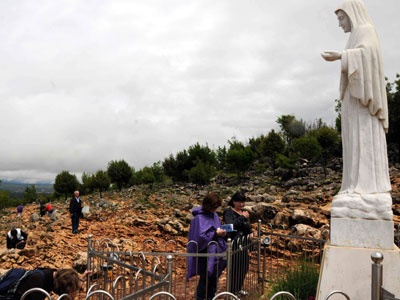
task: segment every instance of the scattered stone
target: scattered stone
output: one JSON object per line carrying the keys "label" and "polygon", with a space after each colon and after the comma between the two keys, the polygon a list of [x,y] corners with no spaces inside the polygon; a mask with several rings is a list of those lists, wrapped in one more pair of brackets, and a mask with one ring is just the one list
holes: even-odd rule
{"label": "scattered stone", "polygon": [[[80,222],[80,234],[71,234],[71,221],[68,208],[70,202],[66,200],[54,201],[58,209],[50,216],[39,217],[37,204],[27,204],[21,217],[16,220],[14,207],[2,210],[0,221],[0,233],[4,241],[0,250],[0,273],[14,267],[32,268],[41,267],[66,268],[73,267],[81,273],[86,267],[87,260],[86,253],[90,234],[94,243],[108,238],[121,249],[139,250],[143,249],[145,241],[153,240],[155,248],[164,249],[165,244],[170,240],[176,241],[176,251],[185,252],[189,225],[193,217],[190,210],[199,205],[207,192],[216,190],[223,198],[223,205],[216,212],[221,215],[233,193],[240,189],[246,191],[247,199],[245,209],[249,211],[254,230],[260,220],[267,229],[278,229],[284,233],[323,239],[329,239],[329,230],[330,208],[332,197],[339,191],[341,182],[341,162],[339,161],[324,169],[320,167],[310,167],[310,162],[303,168],[290,172],[283,169],[269,170],[262,173],[248,172],[244,178],[222,175],[217,178],[208,186],[200,186],[192,184],[181,184],[161,187],[137,186],[119,191],[111,191],[82,196],[84,206],[88,208]],[[5,250],[5,236],[11,227],[20,227],[28,233],[28,240],[26,248],[22,250]],[[394,222],[400,224],[400,172],[398,168],[391,167],[391,174]],[[281,244],[281,248],[292,246],[300,250],[302,244],[290,245]],[[288,176],[293,177],[285,181],[281,179]]]}

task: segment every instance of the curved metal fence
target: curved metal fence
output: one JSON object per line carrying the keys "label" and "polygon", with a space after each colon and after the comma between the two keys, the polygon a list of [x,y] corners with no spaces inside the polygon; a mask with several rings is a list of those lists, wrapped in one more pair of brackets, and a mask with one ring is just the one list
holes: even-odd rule
{"label": "curved metal fence", "polygon": [[[298,264],[299,260],[305,260],[318,266],[321,262],[325,241],[309,236],[285,235],[282,228],[274,228],[269,225],[264,225],[259,222],[257,232],[254,237],[246,237],[241,241],[229,241],[227,251],[215,254],[203,253],[188,253],[178,246],[176,241],[168,241],[162,245],[157,245],[155,241],[147,239],[140,245],[130,240],[120,240],[117,245],[112,239],[94,240],[92,236],[88,236],[87,263],[87,268],[92,274],[88,279],[86,287],[85,299],[110,299],[114,300],[147,299],[166,299],[185,300],[195,299],[195,292],[198,281],[197,275],[186,281],[186,261],[188,257],[204,257],[208,259],[218,257],[226,260],[226,266],[218,282],[218,289],[214,299],[241,299],[242,295],[230,293],[231,277],[236,276],[242,270],[246,269],[246,274],[243,284],[243,289],[247,291],[246,300],[259,299],[271,285],[284,275],[288,269]],[[45,291],[40,289],[33,289],[26,292],[20,300],[24,300],[30,293],[43,293],[46,298],[51,299],[50,295]],[[290,299],[296,299],[289,293],[282,291],[274,295],[271,299],[286,297]],[[332,291],[325,300],[329,299],[333,294],[339,294],[345,298],[350,299],[346,293],[341,291]],[[246,258],[247,267],[233,257],[245,254]],[[400,226],[395,226],[395,243],[399,238]],[[62,295],[57,299],[66,298],[71,299],[69,295]],[[380,290],[376,289],[376,295],[380,295]]]}

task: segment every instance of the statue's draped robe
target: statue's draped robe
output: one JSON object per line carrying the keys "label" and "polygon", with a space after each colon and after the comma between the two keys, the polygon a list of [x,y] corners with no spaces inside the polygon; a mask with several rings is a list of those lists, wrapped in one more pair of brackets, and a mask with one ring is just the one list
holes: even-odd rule
{"label": "statue's draped robe", "polygon": [[343,160],[343,172],[342,185],[339,194],[368,194],[389,192],[391,188],[389,176],[386,141],[385,133],[388,129],[388,114],[385,78],[383,72],[380,45],[376,31],[365,10],[363,5],[359,5],[359,1],[346,1],[338,10],[343,10],[350,18],[352,25],[352,30],[346,48],[342,53],[342,72],[340,85],[342,105],[341,111],[342,125]]}

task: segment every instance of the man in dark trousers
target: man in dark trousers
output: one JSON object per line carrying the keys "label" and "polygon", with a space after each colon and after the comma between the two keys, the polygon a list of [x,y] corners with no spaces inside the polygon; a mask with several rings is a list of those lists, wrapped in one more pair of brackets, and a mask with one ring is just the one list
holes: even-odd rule
{"label": "man in dark trousers", "polygon": [[72,225],[72,233],[75,234],[79,233],[78,229],[79,225],[79,220],[81,216],[82,212],[82,202],[80,198],[79,197],[79,191],[74,191],[74,195],[70,201],[70,204],[69,209],[71,217]]}

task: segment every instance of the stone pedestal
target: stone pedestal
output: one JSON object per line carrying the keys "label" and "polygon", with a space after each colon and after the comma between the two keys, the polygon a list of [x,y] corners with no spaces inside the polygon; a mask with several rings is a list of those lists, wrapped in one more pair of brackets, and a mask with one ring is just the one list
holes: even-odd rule
{"label": "stone pedestal", "polygon": [[393,221],[381,220],[352,219],[344,218],[331,218],[330,245],[334,246],[362,248],[383,249],[392,250],[394,246],[394,225]]}
{"label": "stone pedestal", "polygon": [[[325,300],[328,295],[333,291],[340,291],[345,293],[349,296],[351,300],[371,299],[371,281],[372,265],[371,254],[378,252],[382,253],[384,258],[382,263],[383,269],[383,287],[398,298],[400,297],[400,250],[394,244],[394,226],[393,221],[385,220],[375,220],[348,218],[342,218],[332,217],[331,222],[330,241],[325,247],[321,268],[317,292],[317,300]],[[329,300],[341,300],[345,299],[343,295],[335,294],[330,297]]]}
{"label": "stone pedestal", "polygon": [[[340,291],[345,293],[349,296],[351,300],[362,300],[371,299],[371,277],[372,265],[371,254],[375,252],[381,252],[384,258],[382,263],[383,269],[383,287],[388,291],[394,294],[398,299],[400,296],[400,273],[399,269],[400,263],[400,250],[392,244],[392,249],[381,249],[363,248],[334,246],[327,244],[324,250],[323,261],[321,266],[320,275],[317,292],[317,300],[325,300],[328,295],[333,291]],[[346,298],[342,295],[336,294],[330,297],[329,300],[342,300]]]}

